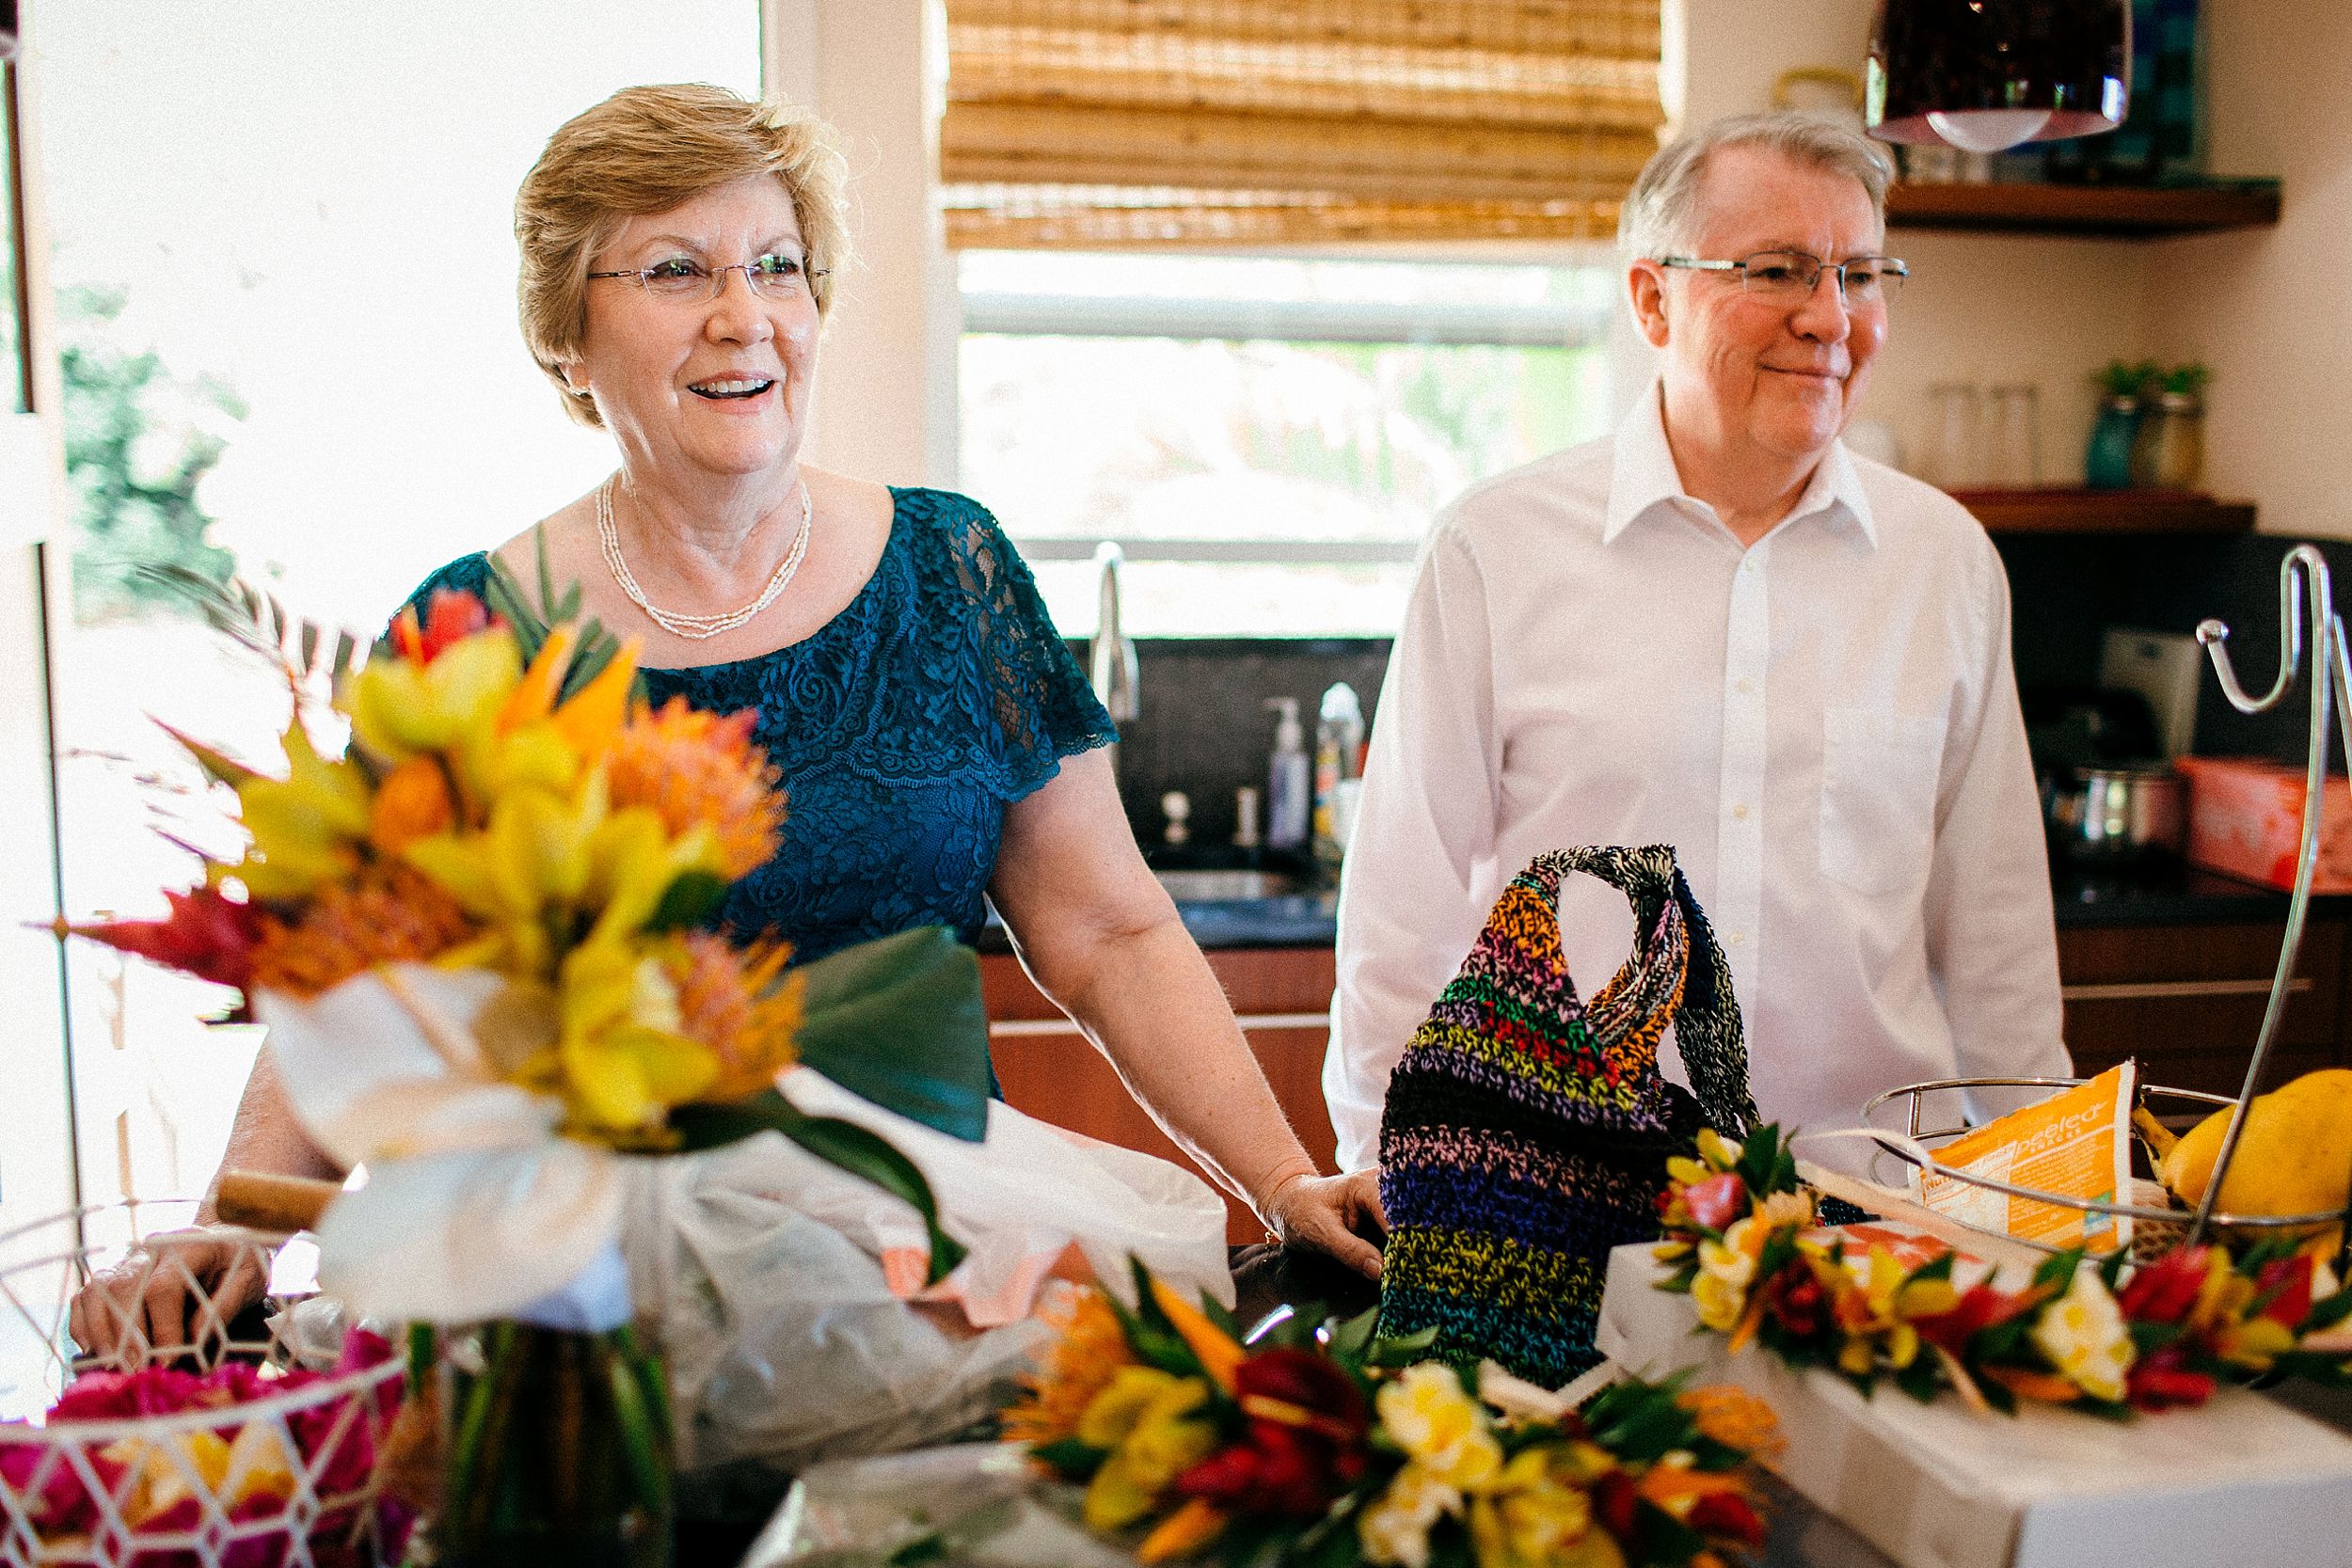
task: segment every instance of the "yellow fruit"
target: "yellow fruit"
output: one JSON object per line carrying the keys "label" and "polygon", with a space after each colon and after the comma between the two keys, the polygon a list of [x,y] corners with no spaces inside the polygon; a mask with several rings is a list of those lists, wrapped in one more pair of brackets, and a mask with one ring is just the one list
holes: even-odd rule
{"label": "yellow fruit", "polygon": [[[2217,1204],[2221,1212],[2249,1215],[2279,1215],[2339,1211],[2352,1198],[2352,1069],[2335,1069],[2310,1072],[2253,1101]],[[2225,1106],[2183,1136],[2163,1159],[2158,1173],[2163,1184],[2183,1203],[2194,1207],[2204,1197],[2231,1113]]]}

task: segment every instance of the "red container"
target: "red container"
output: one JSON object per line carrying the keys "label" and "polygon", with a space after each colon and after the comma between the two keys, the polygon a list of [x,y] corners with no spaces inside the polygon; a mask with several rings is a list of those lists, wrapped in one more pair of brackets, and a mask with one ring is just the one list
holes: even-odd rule
{"label": "red container", "polygon": [[[2175,765],[2191,781],[2187,859],[2196,865],[2281,890],[2292,889],[2306,795],[2304,768],[2260,758],[2206,758],[2184,756]],[[2312,888],[2320,893],[2352,893],[2352,783],[2332,774],[2325,786],[2320,849]]]}

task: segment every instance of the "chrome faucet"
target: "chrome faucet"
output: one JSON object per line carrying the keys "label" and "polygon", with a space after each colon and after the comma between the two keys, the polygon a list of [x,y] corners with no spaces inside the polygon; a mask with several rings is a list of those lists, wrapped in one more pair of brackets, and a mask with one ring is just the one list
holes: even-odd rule
{"label": "chrome faucet", "polygon": [[[1099,546],[1094,558],[1099,571],[1098,626],[1090,645],[1089,673],[1091,689],[1115,724],[1134,721],[1138,713],[1139,670],[1135,645],[1123,631],[1120,580],[1124,553],[1117,543],[1105,541]],[[1111,754],[1116,768],[1116,747]]]}

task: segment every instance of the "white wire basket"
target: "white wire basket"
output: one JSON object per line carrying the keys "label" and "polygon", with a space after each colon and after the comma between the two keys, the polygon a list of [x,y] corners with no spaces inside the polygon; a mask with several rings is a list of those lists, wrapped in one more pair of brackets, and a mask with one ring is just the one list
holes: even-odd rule
{"label": "white wire basket", "polygon": [[[398,1354],[346,1360],[343,1350],[390,1349],[346,1338],[333,1313],[300,1308],[288,1291],[299,1283],[306,1243],[215,1227],[190,1234],[196,1204],[173,1199],[82,1210],[0,1235],[0,1564],[17,1568],[373,1568],[397,1560],[406,1532],[407,1511],[379,1495],[382,1453],[400,1402],[404,1367]],[[138,1304],[184,1300],[161,1331]],[[94,1341],[113,1341],[102,1354],[85,1354],[72,1338],[76,1329]],[[82,1294],[105,1271],[117,1290]],[[49,1415],[70,1388],[75,1409]]]}

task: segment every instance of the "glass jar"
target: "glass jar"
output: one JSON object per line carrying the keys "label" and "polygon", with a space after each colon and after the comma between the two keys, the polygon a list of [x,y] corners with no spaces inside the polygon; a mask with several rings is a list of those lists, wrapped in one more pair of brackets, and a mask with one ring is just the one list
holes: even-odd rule
{"label": "glass jar", "polygon": [[1932,385],[1929,389],[1933,410],[1928,479],[1945,490],[1970,488],[1983,482],[1980,398],[1975,384],[1955,382]]}
{"label": "glass jar", "polygon": [[2195,492],[2202,486],[2204,463],[2203,411],[2200,400],[2191,394],[2169,392],[2160,395],[2153,422],[2151,482],[2157,488]]}
{"label": "glass jar", "polygon": [[2123,489],[2134,483],[2133,459],[2142,416],[2139,399],[2126,394],[2117,394],[2102,399],[2089,441],[2085,467],[2086,483],[2091,489]]}
{"label": "glass jar", "polygon": [[1991,388],[1991,435],[1984,483],[1996,488],[2029,489],[2040,483],[2039,388],[2031,384],[2008,384]]}

